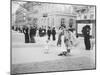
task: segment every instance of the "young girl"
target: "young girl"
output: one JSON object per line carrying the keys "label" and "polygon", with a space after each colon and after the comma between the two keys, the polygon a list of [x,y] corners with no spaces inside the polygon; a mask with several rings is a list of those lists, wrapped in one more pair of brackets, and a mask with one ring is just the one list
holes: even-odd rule
{"label": "young girl", "polygon": [[46,40],[45,48],[45,52],[44,53],[48,54],[49,52],[49,40]]}

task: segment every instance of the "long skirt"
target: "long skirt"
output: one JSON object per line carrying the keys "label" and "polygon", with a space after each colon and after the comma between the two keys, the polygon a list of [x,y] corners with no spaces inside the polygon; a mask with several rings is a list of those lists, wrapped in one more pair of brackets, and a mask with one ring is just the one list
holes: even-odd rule
{"label": "long skirt", "polygon": [[59,46],[61,46],[62,38],[61,40],[61,35],[58,36],[57,46],[61,45]]}
{"label": "long skirt", "polygon": [[84,38],[85,46],[86,50],[90,50],[91,46],[90,41],[90,39],[86,38]]}
{"label": "long skirt", "polygon": [[61,39],[58,39],[57,46],[60,45],[61,47]]}
{"label": "long skirt", "polygon": [[64,38],[65,47],[68,49],[70,49],[71,45],[71,41],[68,39]]}

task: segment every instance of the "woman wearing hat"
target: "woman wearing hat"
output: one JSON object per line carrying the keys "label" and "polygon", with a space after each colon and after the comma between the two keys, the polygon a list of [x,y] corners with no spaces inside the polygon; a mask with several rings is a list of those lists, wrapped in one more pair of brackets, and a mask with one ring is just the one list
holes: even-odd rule
{"label": "woman wearing hat", "polygon": [[[65,55],[66,56],[67,54],[70,53],[70,48],[71,48],[71,32],[68,30],[68,28],[66,28],[64,29],[64,40],[63,41],[64,41],[65,46],[66,50],[63,51],[62,53],[59,54],[59,57],[60,55]],[[67,51],[66,50],[67,50]]]}

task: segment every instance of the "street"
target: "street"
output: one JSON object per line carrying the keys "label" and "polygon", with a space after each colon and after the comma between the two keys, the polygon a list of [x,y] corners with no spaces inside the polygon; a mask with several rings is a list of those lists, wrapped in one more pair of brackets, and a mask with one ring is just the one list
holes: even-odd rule
{"label": "street", "polygon": [[[35,37],[36,41],[36,43],[24,43],[24,35],[23,33],[19,33],[15,31],[12,31],[12,73],[28,73],[33,72],[31,73],[37,72],[41,72],[54,71],[75,70],[90,69],[94,69],[95,67],[95,50],[93,49],[89,50],[85,50],[84,45],[84,43],[83,38],[78,38],[79,41],[78,46],[72,47],[71,52],[68,56],[58,56],[59,53],[61,53],[61,48],[56,46],[57,40],[56,38],[56,41],[52,41],[52,40],[49,42],[49,49],[47,54],[46,52],[46,48],[45,50],[47,36],[43,37]],[[52,39],[52,37],[50,38]],[[57,39],[57,36],[56,37]]]}

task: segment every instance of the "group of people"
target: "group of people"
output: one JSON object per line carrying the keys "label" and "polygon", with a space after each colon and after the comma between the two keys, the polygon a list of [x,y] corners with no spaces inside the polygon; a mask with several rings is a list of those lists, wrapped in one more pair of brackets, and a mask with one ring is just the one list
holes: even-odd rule
{"label": "group of people", "polygon": [[25,43],[35,43],[36,42],[34,38],[36,36],[36,32],[37,28],[34,26],[30,26],[30,28],[26,26],[24,27],[23,28],[23,32],[25,36]]}
{"label": "group of people", "polygon": [[[70,53],[71,47],[75,45],[75,41],[77,41],[76,37],[73,33],[73,30],[67,27],[61,27],[59,31],[58,39],[57,44],[57,46],[61,46],[62,42],[64,42],[66,50],[59,54],[60,55],[66,55]],[[91,48],[90,37],[91,39],[90,32],[91,29],[89,25],[85,25],[82,29],[82,34],[84,38],[85,50],[90,50]],[[63,39],[62,40],[62,38],[63,38]]]}
{"label": "group of people", "polygon": [[[48,36],[48,40],[51,40],[51,36],[52,36],[52,40],[55,41],[56,39],[56,32],[55,27],[49,27],[49,25],[47,29],[45,26],[43,26],[38,28],[35,26],[30,26],[32,25],[28,26],[23,26],[22,29],[18,27],[15,28],[15,31],[20,31],[18,32],[24,33],[25,37],[25,43],[35,43],[36,42],[35,37],[37,34],[39,37],[43,37],[47,35]],[[11,28],[14,30],[14,27]]]}
{"label": "group of people", "polygon": [[55,27],[52,27],[48,26],[47,30],[45,26],[43,28],[43,26],[39,28],[39,36],[41,37],[46,35],[47,33],[48,39],[49,40],[51,40],[51,36],[52,36],[52,40],[55,41],[56,39],[56,32]]}
{"label": "group of people", "polygon": [[52,34],[52,38],[54,42],[56,39],[56,32],[55,27],[52,28],[52,30],[49,26],[47,31],[48,39],[49,41]]}
{"label": "group of people", "polygon": [[[50,41],[51,40],[51,36],[52,36],[52,40],[55,41],[56,40],[56,31],[55,27],[49,27],[48,25],[48,28],[41,26],[43,27],[38,28],[35,26],[29,26],[31,27],[24,26],[21,31],[22,32],[24,33],[25,37],[25,43],[35,43],[36,42],[35,37],[38,31],[38,35],[41,37],[45,36],[46,34],[48,36],[47,40]],[[73,32],[70,28],[62,26],[59,28],[58,38],[57,39],[58,39],[57,42],[57,46],[61,46],[62,45],[62,41],[63,42],[66,49],[66,50],[59,54],[60,55],[66,55],[70,53],[71,46],[74,44],[74,39],[75,41],[76,37],[77,36],[73,35]],[[90,28],[87,24],[87,26],[83,27],[82,32],[84,37],[84,41],[86,49],[86,50],[90,50],[91,45],[90,42]],[[19,28],[16,29],[21,30]],[[12,29],[14,29],[13,26]]]}
{"label": "group of people", "polygon": [[23,32],[23,28],[21,27],[16,26],[12,26],[11,29],[15,31],[18,31],[22,33]]}
{"label": "group of people", "polygon": [[[60,27],[59,32],[57,44],[57,46],[58,46],[62,47],[60,46],[64,45],[63,48],[65,45],[65,49],[63,49],[62,53],[59,54],[59,56],[65,55],[65,56],[70,53],[70,51],[73,44],[74,46],[74,40],[76,40],[76,37],[70,29],[69,27]],[[63,43],[65,44],[62,44]]]}
{"label": "group of people", "polygon": [[[52,40],[55,41],[56,39],[56,35],[57,33],[55,27],[52,27],[48,26],[48,28],[42,26],[42,27],[37,28],[36,26],[31,26],[31,24],[28,28],[28,26],[24,26],[22,29],[22,30],[21,29],[17,28],[15,28],[19,30],[18,31],[21,30],[21,31],[20,32],[24,33],[25,37],[25,43],[36,43],[36,42],[35,38],[37,34],[38,34],[38,35],[40,38],[46,35],[47,35],[48,39],[47,37],[48,43],[51,39],[52,36]],[[65,50],[63,54],[65,55],[70,52],[70,46],[72,43],[71,39],[72,35],[71,37],[71,31],[68,29],[62,26],[61,26],[58,31],[59,31],[57,41],[57,46],[61,46],[62,42],[63,41],[65,41],[64,42],[66,47],[66,52]],[[62,38],[64,35],[64,40],[63,40],[62,41]]]}

